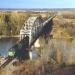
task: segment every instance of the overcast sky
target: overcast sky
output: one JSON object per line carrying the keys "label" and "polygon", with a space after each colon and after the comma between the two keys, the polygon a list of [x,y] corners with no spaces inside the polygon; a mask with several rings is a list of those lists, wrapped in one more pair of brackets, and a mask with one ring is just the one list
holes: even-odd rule
{"label": "overcast sky", "polygon": [[75,8],[75,0],[0,0],[0,8]]}

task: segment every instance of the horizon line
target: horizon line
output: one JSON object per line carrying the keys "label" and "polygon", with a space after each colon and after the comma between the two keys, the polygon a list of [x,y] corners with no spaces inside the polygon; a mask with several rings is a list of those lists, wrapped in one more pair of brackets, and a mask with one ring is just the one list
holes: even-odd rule
{"label": "horizon line", "polygon": [[75,9],[75,8],[0,8],[1,9]]}

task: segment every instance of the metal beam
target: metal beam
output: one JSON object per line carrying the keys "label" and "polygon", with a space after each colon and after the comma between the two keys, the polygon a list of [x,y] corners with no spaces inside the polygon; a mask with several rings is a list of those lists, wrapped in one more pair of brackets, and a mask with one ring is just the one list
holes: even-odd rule
{"label": "metal beam", "polygon": [[55,16],[48,18],[48,20],[47,20],[43,23],[43,27],[42,28],[39,32],[40,33],[36,32],[38,33],[36,37],[34,37],[36,38],[32,40],[29,46],[30,47],[34,44],[37,39],[43,34],[43,31],[44,29],[47,25]]}

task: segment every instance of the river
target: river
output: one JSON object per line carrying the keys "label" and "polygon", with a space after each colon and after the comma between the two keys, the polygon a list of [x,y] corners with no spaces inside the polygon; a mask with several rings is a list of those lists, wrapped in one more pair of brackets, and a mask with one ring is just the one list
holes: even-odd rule
{"label": "river", "polygon": [[[8,57],[8,50],[17,43],[18,39],[16,38],[11,39],[13,38],[9,39],[0,39],[0,56],[6,57],[7,55]],[[37,57],[35,49],[33,49],[32,52],[32,58],[35,59]]]}
{"label": "river", "polygon": [[11,39],[7,38],[3,38],[5,39],[0,39],[0,55],[3,56],[7,56],[8,54],[8,50],[14,45],[15,45],[18,40],[19,39],[13,38],[15,39],[9,38]]}

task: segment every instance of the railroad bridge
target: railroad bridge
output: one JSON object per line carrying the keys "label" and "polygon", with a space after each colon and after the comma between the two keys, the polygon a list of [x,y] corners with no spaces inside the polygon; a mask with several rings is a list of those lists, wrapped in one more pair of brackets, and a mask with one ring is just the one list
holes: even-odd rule
{"label": "railroad bridge", "polygon": [[[45,38],[48,37],[48,36],[50,33],[52,29],[52,21],[53,17],[49,17],[45,22],[43,21],[42,17],[34,16],[30,16],[32,17],[29,17],[27,21],[26,20],[21,30],[20,31],[20,40],[21,40],[27,37],[29,38],[28,43],[29,41],[29,49],[32,49],[37,39],[42,35],[44,35]],[[30,55],[31,59],[32,57],[31,56],[31,52]]]}
{"label": "railroad bridge", "polygon": [[32,57],[33,56],[29,57],[29,52],[31,52],[31,49],[34,45],[36,41],[40,36],[44,36],[46,39],[48,37],[52,29],[53,24],[52,19],[55,17],[49,17],[47,20],[43,21],[42,17],[34,16],[30,16],[32,17],[29,17],[27,21],[26,20],[23,26],[20,31],[20,41],[11,48],[8,50],[13,52],[14,50],[15,54],[13,58],[13,59],[9,59],[9,57],[7,57],[6,61],[0,65],[0,69],[2,67],[4,67],[12,61],[15,57],[18,57],[20,60],[20,58],[24,59],[22,58],[26,59],[27,58],[28,59]]}
{"label": "railroad bridge", "polygon": [[37,36],[37,32],[39,32],[43,26],[43,19],[40,17],[36,16],[32,16],[28,18],[27,21],[26,20],[23,26],[20,31],[20,39],[21,41],[24,37],[28,36],[29,38],[29,45],[33,39],[35,39],[36,34]]}

